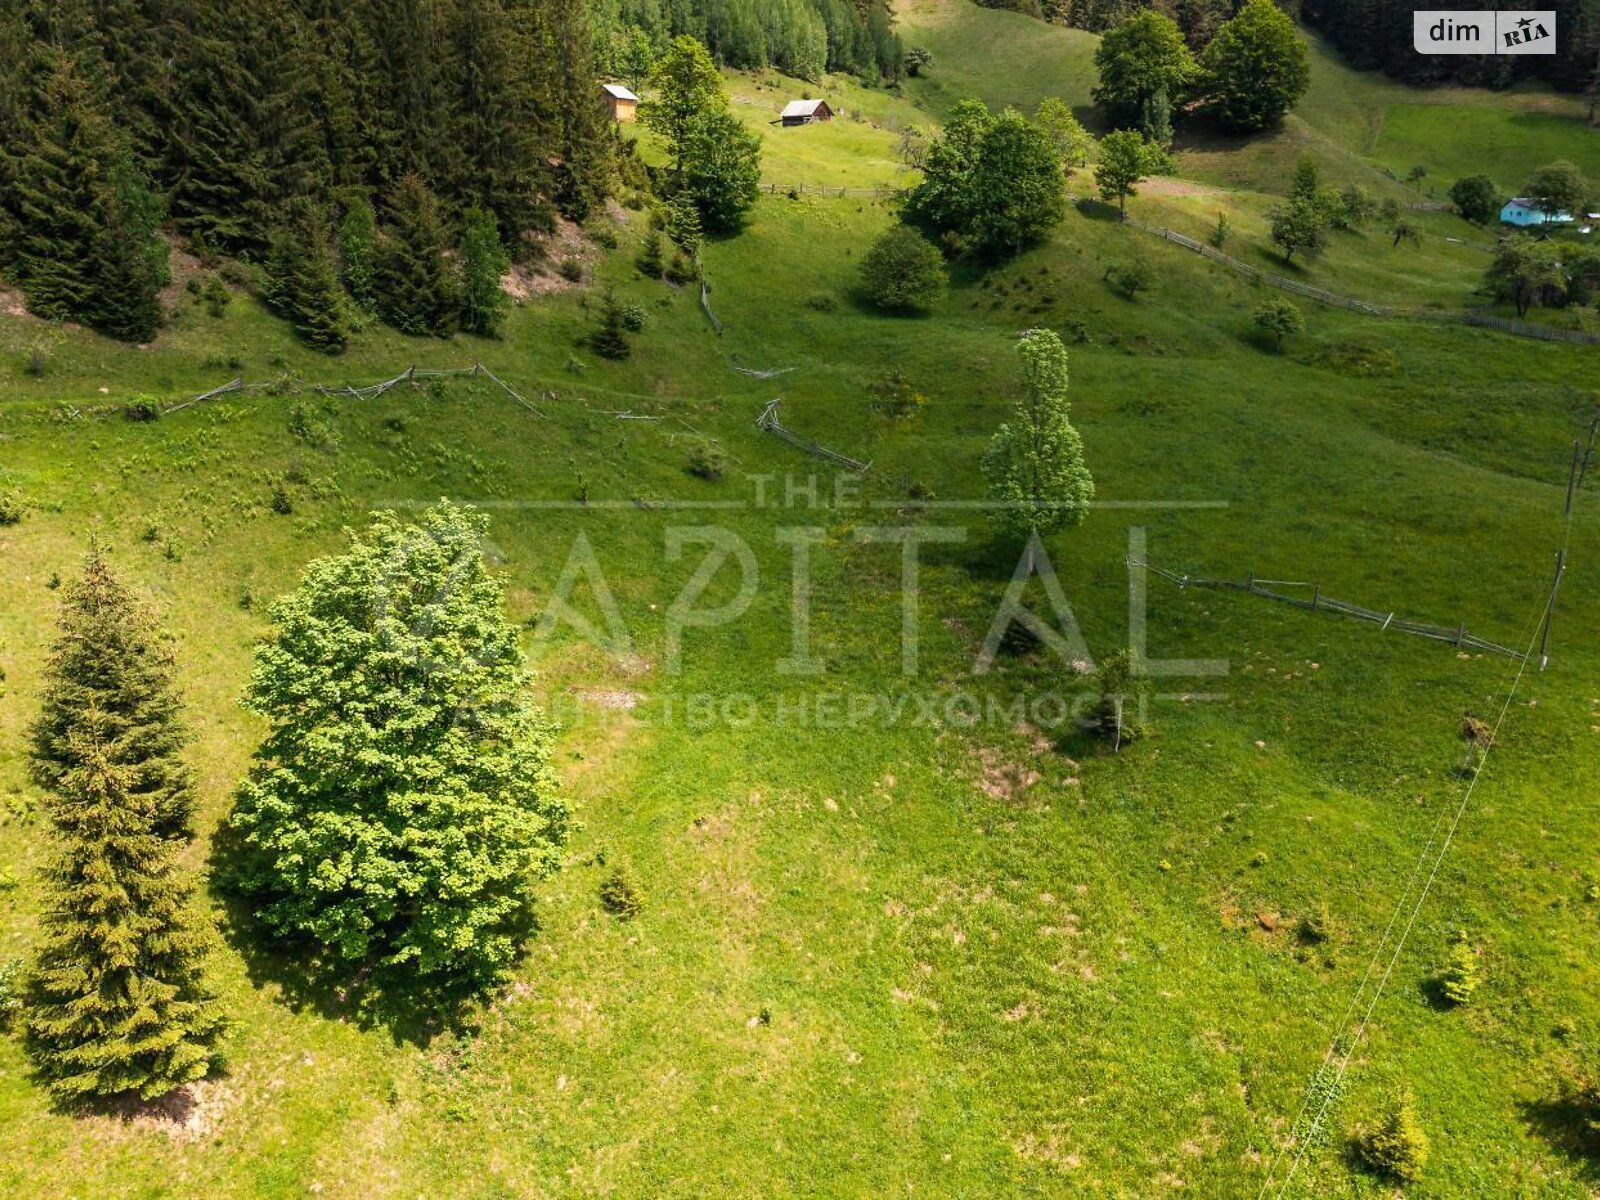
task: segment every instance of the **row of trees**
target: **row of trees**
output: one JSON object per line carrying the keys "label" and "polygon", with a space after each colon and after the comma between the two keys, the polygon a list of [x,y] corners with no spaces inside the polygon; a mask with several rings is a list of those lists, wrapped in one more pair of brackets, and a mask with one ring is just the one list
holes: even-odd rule
{"label": "row of trees", "polygon": [[[297,589],[272,608],[273,635],[258,649],[244,704],[269,726],[222,837],[233,846],[221,881],[245,898],[266,932],[338,981],[364,980],[372,997],[401,992],[409,1005],[452,1005],[501,981],[532,927],[530,885],[556,868],[569,820],[549,767],[549,726],[526,697],[517,631],[503,615],[503,593],[484,563],[485,517],[444,504],[411,526],[384,514],[342,554],[311,563]],[[21,1018],[25,1045],[41,1077],[63,1097],[158,1096],[208,1073],[223,1020],[206,968],[213,938],[179,858],[190,844],[193,797],[171,642],[95,547],[80,578],[67,585],[29,746],[34,777],[45,790],[55,845],[47,868],[42,940],[24,980]]]}
{"label": "row of trees", "polygon": [[1137,129],[1163,149],[1171,144],[1174,113],[1182,108],[1213,120],[1228,131],[1253,132],[1273,125],[1302,98],[1310,82],[1308,54],[1290,19],[1270,0],[1247,0],[1236,14],[1218,27],[1197,58],[1178,23],[1154,9],[1143,9],[1105,33],[1094,57],[1100,77],[1092,95],[1114,127]]}
{"label": "row of trees", "polygon": [[387,224],[404,181],[415,180],[433,196],[454,243],[473,208],[492,216],[501,241],[516,254],[527,231],[548,229],[558,211],[582,220],[599,205],[610,186],[618,144],[596,103],[586,0],[358,0],[336,6],[265,0],[24,0],[0,8],[0,48],[11,68],[0,74],[0,269],[21,286],[34,312],[86,322],[118,337],[147,338],[160,321],[159,289],[166,282],[166,250],[156,230],[167,219],[203,253],[224,252],[262,260],[288,234],[308,240],[305,213],[316,213],[325,233],[363,197]]}
{"label": "row of trees", "polygon": [[1590,0],[1552,0],[1555,16],[1553,54],[1503,55],[1418,54],[1413,45],[1413,5],[1393,0],[1304,0],[1301,11],[1306,22],[1326,35],[1352,65],[1364,70],[1377,69],[1413,85],[1450,82],[1503,88],[1520,79],[1538,78],[1566,91],[1592,91],[1600,82],[1600,12]]}
{"label": "row of trees", "polygon": [[610,74],[639,83],[649,76],[653,63],[677,37],[690,36],[705,44],[718,62],[741,70],[772,66],[797,77],[815,80],[826,71],[851,73],[869,79],[896,79],[903,73],[904,55],[887,0],[592,0],[597,58]]}

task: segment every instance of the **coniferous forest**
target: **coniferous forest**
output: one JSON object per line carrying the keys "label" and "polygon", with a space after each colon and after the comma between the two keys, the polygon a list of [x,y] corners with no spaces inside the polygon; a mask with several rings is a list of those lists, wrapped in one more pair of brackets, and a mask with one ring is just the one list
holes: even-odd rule
{"label": "coniferous forest", "polygon": [[457,244],[472,212],[488,214],[507,252],[517,254],[527,233],[548,229],[559,213],[582,221],[603,199],[611,182],[616,144],[596,103],[588,0],[26,0],[0,10],[0,163],[0,272],[21,289],[36,315],[79,321],[120,339],[146,340],[160,324],[159,290],[168,281],[167,246],[157,229],[168,224],[200,253],[229,254],[268,265],[267,298],[314,344],[337,349],[344,332],[328,322],[328,294],[342,286],[359,301],[384,276],[405,285],[381,317],[408,331],[444,332],[458,303],[438,259]]}

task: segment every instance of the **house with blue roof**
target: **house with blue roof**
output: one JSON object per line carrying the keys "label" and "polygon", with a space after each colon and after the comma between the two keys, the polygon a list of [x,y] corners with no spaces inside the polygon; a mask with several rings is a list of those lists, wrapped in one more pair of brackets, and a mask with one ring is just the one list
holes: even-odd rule
{"label": "house with blue roof", "polygon": [[1528,198],[1514,197],[1506,202],[1500,213],[1501,222],[1521,227],[1538,226],[1549,224],[1570,223],[1574,218],[1566,212],[1548,213],[1535,201]]}

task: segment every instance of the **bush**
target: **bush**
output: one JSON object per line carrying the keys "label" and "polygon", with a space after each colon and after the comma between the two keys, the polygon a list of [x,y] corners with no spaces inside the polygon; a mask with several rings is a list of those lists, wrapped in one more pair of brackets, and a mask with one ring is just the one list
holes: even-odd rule
{"label": "bush", "polygon": [[620,318],[623,328],[629,332],[637,333],[643,330],[647,322],[647,312],[643,305],[628,303],[620,306]]}
{"label": "bush", "polygon": [[1138,292],[1151,289],[1155,282],[1155,273],[1148,261],[1141,257],[1125,261],[1113,262],[1106,270],[1104,280],[1115,290],[1129,300],[1136,300]]}
{"label": "bush", "polygon": [[1305,328],[1304,314],[1293,302],[1281,297],[1272,297],[1263,302],[1252,315],[1252,324],[1274,340],[1274,348],[1281,352],[1285,337],[1291,334],[1303,332]]}
{"label": "bush", "polygon": [[1219,250],[1223,249],[1232,233],[1232,225],[1226,213],[1219,213],[1217,221],[1208,239],[1213,247]]}
{"label": "bush", "polygon": [[603,358],[614,361],[626,360],[631,355],[631,347],[627,339],[628,329],[623,307],[612,292],[608,291],[605,296],[601,311],[600,325],[587,338],[590,349]]}
{"label": "bush", "polygon": [[813,311],[825,314],[836,312],[838,305],[838,301],[833,295],[826,293],[816,293],[807,298],[805,302],[806,306]]}
{"label": "bush", "polygon": [[1364,1164],[1403,1183],[1413,1182],[1420,1177],[1430,1153],[1429,1141],[1417,1117],[1413,1098],[1406,1092],[1398,1098],[1376,1127],[1359,1132],[1354,1140],[1357,1153]]}
{"label": "bush", "polygon": [[866,389],[872,408],[881,415],[894,419],[904,419],[916,416],[926,404],[928,397],[914,389],[910,382],[898,371],[891,371],[874,380]]}
{"label": "bush", "polygon": [[1138,717],[1149,688],[1149,679],[1131,652],[1123,649],[1103,661],[1096,677],[1098,697],[1093,713],[1092,729],[1102,737],[1117,744],[1135,740],[1146,732]]}
{"label": "bush", "polygon": [[578,283],[582,281],[584,272],[581,260],[574,258],[565,258],[558,264],[557,271],[560,277],[571,283]]}
{"label": "bush", "polygon": [[691,448],[686,469],[689,474],[708,481],[715,481],[721,479],[726,470],[726,456],[723,450],[713,442],[706,440],[699,440]]}
{"label": "bush", "polygon": [[0,490],[0,526],[9,526],[18,524],[24,517],[26,509],[26,504],[20,492],[15,489]]}
{"label": "bush", "polygon": [[935,304],[943,293],[947,282],[945,266],[940,252],[919,233],[908,226],[897,225],[883,234],[862,258],[861,271],[864,287],[873,304],[884,311],[905,313],[925,312]]}
{"label": "bush", "polygon": [[1481,981],[1481,973],[1477,954],[1464,931],[1457,931],[1452,938],[1444,966],[1437,979],[1441,995],[1452,1004],[1460,1006],[1470,1002]]}
{"label": "bush", "polygon": [[8,1029],[16,1016],[22,1010],[22,977],[23,965],[20,959],[11,959],[0,963],[0,1031]]}
{"label": "bush", "polygon": [[643,907],[638,886],[627,864],[617,864],[602,881],[599,888],[599,896],[602,906],[609,912],[620,919],[629,920],[639,914]]}
{"label": "bush", "polygon": [[132,422],[143,423],[154,422],[162,416],[161,405],[151,397],[141,395],[136,397],[123,407],[122,413],[125,419]]}

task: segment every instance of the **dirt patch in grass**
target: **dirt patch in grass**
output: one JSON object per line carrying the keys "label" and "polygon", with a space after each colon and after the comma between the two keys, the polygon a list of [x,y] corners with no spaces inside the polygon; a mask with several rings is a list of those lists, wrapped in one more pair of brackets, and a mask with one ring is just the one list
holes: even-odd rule
{"label": "dirt patch in grass", "polygon": [[980,769],[977,786],[992,799],[1015,799],[1043,778],[1038,771],[1027,765],[1006,760],[998,749],[983,746],[977,753]]}

